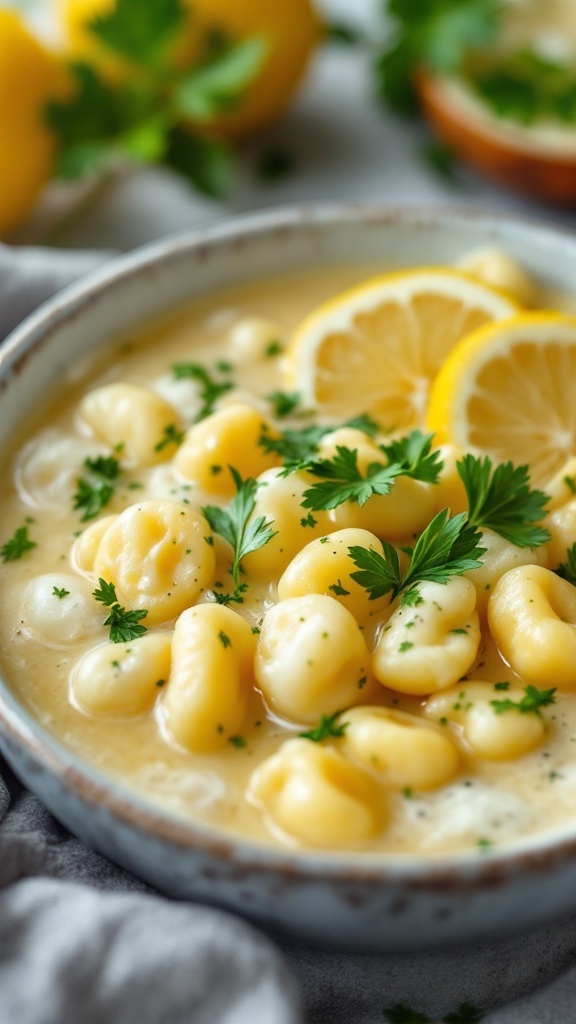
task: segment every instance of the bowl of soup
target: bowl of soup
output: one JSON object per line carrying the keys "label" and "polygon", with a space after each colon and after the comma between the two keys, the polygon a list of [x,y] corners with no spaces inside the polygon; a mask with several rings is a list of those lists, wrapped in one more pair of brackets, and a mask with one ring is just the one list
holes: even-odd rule
{"label": "bowl of soup", "polygon": [[[256,214],[207,227],[122,256],[40,308],[4,345],[0,373],[3,502],[0,511],[0,744],[7,761],[61,822],[96,849],[171,896],[227,907],[284,936],[356,950],[415,949],[519,931],[576,909],[576,824],[572,795],[576,769],[576,687],[569,653],[576,617],[571,549],[576,540],[571,433],[561,430],[545,458],[525,466],[508,420],[518,414],[514,387],[500,403],[504,442],[467,444],[440,423],[452,401],[444,378],[470,380],[471,352],[512,339],[523,359],[526,330],[545,346],[564,345],[563,378],[569,376],[575,321],[576,238],[558,228],[464,211],[333,206]],[[552,387],[539,372],[539,395]]]}

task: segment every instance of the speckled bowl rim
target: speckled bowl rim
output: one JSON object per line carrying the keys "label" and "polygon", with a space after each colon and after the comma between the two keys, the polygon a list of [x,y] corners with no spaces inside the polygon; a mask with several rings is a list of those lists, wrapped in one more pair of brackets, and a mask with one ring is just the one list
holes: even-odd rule
{"label": "speckled bowl rim", "polygon": [[[498,885],[517,870],[551,869],[576,858],[576,816],[569,826],[513,841],[479,855],[477,850],[425,855],[358,852],[297,851],[254,842],[200,821],[190,822],[172,812],[164,810],[82,760],[42,727],[0,677],[0,724],[5,732],[0,744],[16,742],[40,769],[46,768],[85,805],[105,808],[111,815],[136,830],[185,849],[197,849],[238,866],[273,871],[305,881],[327,878],[371,883],[400,882],[414,889],[453,890],[459,886]],[[576,261],[576,232],[529,217],[521,217],[457,207],[344,203],[293,206],[231,217],[149,244],[117,257],[46,302],[11,333],[0,350],[0,392],[9,387],[11,379],[22,371],[30,355],[67,320],[81,314],[103,290],[113,295],[128,280],[154,268],[155,264],[181,259],[191,252],[209,259],[211,247],[276,235],[280,238],[307,228],[320,228],[349,223],[371,226],[402,223],[428,229],[476,224],[499,235],[505,222],[506,231],[525,236],[539,235],[539,242],[558,258],[563,247],[569,247]]]}

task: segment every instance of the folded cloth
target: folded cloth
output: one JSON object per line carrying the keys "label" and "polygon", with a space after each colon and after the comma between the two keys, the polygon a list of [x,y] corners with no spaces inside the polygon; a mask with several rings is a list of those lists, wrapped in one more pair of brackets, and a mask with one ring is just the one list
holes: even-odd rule
{"label": "folded cloth", "polygon": [[19,249],[0,244],[0,339],[4,338],[19,322],[41,303],[66,286],[97,267],[110,258],[111,253],[104,251],[78,251],[50,250],[48,254],[46,249],[32,247]]}
{"label": "folded cloth", "polygon": [[[346,954],[286,946],[281,953],[271,941],[237,918],[217,910],[169,901],[71,836],[17,781],[0,758],[0,1024],[303,1024],[382,1024],[389,1017],[382,1011],[399,1003],[418,1012],[398,1009],[395,1019],[416,1022],[456,1010],[462,1002],[491,1007],[541,983],[574,961],[576,954],[576,917],[524,936],[468,949],[410,956]],[[15,250],[0,245],[0,339],[41,301],[110,257],[108,253],[71,253],[33,249]],[[483,1018],[486,1024],[576,1024],[576,971],[575,967],[547,987]],[[475,1022],[477,1015],[463,1011],[454,1021]]]}

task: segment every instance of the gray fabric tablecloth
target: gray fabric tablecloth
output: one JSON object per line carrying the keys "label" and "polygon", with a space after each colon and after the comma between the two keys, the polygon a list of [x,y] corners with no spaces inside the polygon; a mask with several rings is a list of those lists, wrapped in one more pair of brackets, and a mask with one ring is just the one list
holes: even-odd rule
{"label": "gray fabric tablecloth", "polygon": [[[386,1008],[401,1003],[434,1021],[469,1002],[485,1012],[484,1024],[576,1024],[576,937],[576,917],[519,937],[474,948],[409,956],[348,954],[278,945],[244,922],[220,911],[169,901],[73,838],[19,783],[0,758],[0,1024],[326,1024],[383,1024]],[[108,254],[9,249],[0,245],[0,339],[41,301],[108,258]],[[538,990],[511,1003],[520,993]],[[562,970],[562,975],[539,989]]]}

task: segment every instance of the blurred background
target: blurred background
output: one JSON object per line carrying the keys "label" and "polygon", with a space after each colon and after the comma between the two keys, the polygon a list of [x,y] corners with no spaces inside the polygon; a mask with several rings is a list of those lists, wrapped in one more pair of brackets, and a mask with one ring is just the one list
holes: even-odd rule
{"label": "blurred background", "polygon": [[461,204],[540,215],[576,226],[576,0],[319,0],[14,0],[0,5],[0,240],[66,246],[127,248],[227,214],[295,202],[343,200]]}

